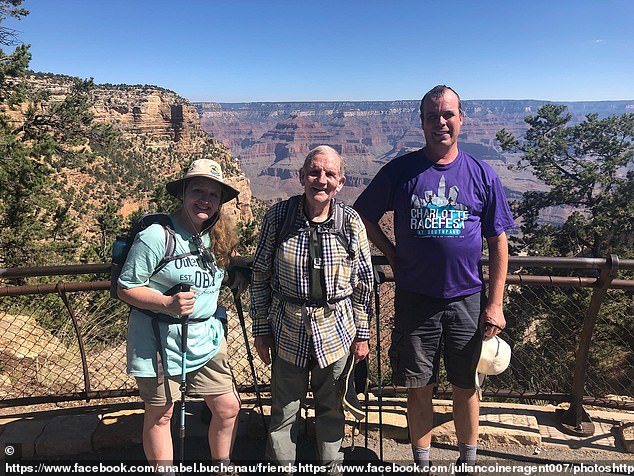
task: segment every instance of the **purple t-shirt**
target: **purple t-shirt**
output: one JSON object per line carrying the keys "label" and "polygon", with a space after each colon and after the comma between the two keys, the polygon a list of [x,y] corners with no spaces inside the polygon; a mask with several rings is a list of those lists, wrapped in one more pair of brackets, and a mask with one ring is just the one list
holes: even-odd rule
{"label": "purple t-shirt", "polygon": [[470,294],[483,290],[483,281],[479,263],[482,253],[482,237],[493,237],[515,226],[502,185],[497,175],[489,165],[462,151],[452,163],[440,165],[431,162],[421,150],[394,159],[383,167],[356,201],[354,207],[367,220],[377,223],[386,211],[394,211],[394,224],[396,244],[395,281],[400,289],[440,298],[451,298]]}

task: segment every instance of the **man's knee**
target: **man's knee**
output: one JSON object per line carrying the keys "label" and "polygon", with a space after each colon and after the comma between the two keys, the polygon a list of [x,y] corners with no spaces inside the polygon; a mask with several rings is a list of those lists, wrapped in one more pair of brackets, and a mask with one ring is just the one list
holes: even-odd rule
{"label": "man's knee", "polygon": [[461,403],[467,402],[473,399],[478,400],[477,394],[475,388],[463,388],[453,385],[452,388],[453,396],[453,400],[457,402],[463,402]]}
{"label": "man's knee", "polygon": [[425,386],[413,388],[408,388],[408,394],[414,395],[418,397],[427,397],[433,395],[434,384],[430,384]]}
{"label": "man's knee", "polygon": [[434,386],[435,385],[431,384],[423,387],[411,388],[408,389],[408,405],[409,407],[413,406],[418,407],[418,406],[427,405],[431,403],[433,395]]}

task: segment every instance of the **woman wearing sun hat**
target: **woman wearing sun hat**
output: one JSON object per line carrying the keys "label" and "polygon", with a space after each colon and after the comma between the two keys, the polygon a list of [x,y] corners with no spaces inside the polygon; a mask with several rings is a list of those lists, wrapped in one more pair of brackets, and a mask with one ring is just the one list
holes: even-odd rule
{"label": "woman wearing sun hat", "polygon": [[[186,368],[187,392],[203,398],[213,414],[209,430],[209,444],[213,462],[228,464],[233,443],[240,403],[228,363],[227,348],[222,322],[217,318],[219,287],[227,281],[225,273],[238,242],[235,228],[221,212],[222,205],[238,196],[239,191],[224,182],[220,165],[211,159],[200,159],[193,162],[182,178],[166,184],[167,192],[183,201],[181,206],[170,215],[175,243],[174,258],[157,271],[157,266],[165,256],[167,231],[161,224],[152,224],[137,234],[118,281],[118,296],[132,307],[128,323],[127,354],[127,372],[136,379],[145,408],[143,430],[143,448],[149,463],[156,465],[172,465],[173,451],[170,424],[174,403],[178,399],[182,368]],[[182,350],[180,316],[189,316],[186,349]],[[177,292],[180,284],[191,287],[188,292]]]}

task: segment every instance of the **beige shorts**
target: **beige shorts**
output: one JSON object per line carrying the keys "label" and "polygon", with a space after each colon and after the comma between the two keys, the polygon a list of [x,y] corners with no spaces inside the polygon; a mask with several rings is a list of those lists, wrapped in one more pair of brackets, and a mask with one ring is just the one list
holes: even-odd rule
{"label": "beige shorts", "polygon": [[[227,346],[226,339],[223,338],[221,345],[217,353],[202,367],[186,374],[187,392],[188,396],[222,395],[227,393],[234,392],[234,382],[232,373],[228,363]],[[163,383],[159,384],[157,377],[135,377],[141,398],[144,403],[155,406],[162,406],[180,399],[180,391],[181,375],[163,378]]]}

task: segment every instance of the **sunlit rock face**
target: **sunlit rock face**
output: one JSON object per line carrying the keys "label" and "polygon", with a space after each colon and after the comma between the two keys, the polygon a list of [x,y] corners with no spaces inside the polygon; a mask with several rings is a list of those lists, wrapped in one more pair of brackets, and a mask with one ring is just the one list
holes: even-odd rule
{"label": "sunlit rock face", "polygon": [[[419,114],[420,99],[397,101],[258,103],[195,103],[203,129],[229,147],[251,182],[254,196],[271,203],[301,191],[297,173],[307,152],[316,145],[325,144],[331,145],[341,153],[345,160],[347,181],[340,197],[352,202],[371,180],[381,166],[393,158],[424,146],[424,141]],[[523,119],[528,115],[535,114],[544,101],[520,100],[462,101],[465,117],[460,139],[460,148],[492,164],[509,193],[514,194],[542,187],[537,181],[525,172],[507,170],[509,165],[519,158],[510,154],[502,154],[496,142],[496,132],[504,128],[517,136],[522,136],[527,127]],[[595,112],[602,116],[630,112],[634,105],[624,101],[566,103],[574,121],[580,121],[587,113]]]}

